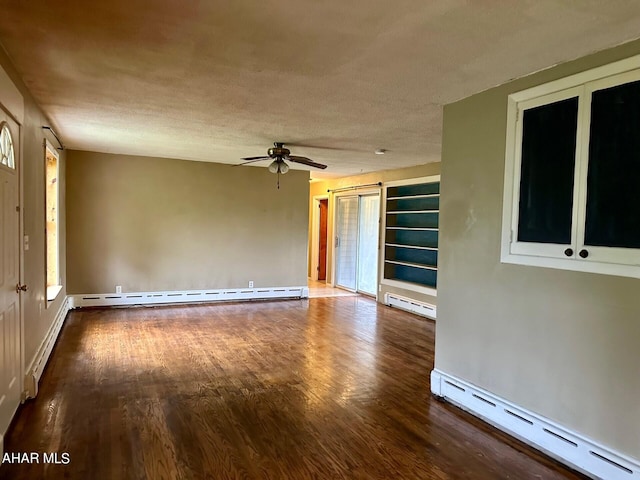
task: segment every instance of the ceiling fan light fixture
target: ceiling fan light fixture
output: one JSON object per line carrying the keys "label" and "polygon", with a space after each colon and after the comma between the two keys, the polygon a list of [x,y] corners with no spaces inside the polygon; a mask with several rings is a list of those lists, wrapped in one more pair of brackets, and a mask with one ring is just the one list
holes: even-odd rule
{"label": "ceiling fan light fixture", "polygon": [[267,152],[267,156],[247,157],[241,159],[245,161],[238,165],[245,165],[250,163],[272,159],[274,160],[268,165],[268,171],[278,175],[277,185],[279,190],[279,174],[285,174],[290,170],[290,166],[285,160],[294,163],[321,169],[326,169],[327,165],[318,163],[306,157],[294,155],[290,155],[290,150],[284,147],[284,143],[279,142],[275,142],[273,148],[269,148]]}
{"label": "ceiling fan light fixture", "polygon": [[268,169],[270,173],[286,174],[289,170],[290,168],[288,164],[284,162],[284,160],[278,158],[272,162],[269,166]]}

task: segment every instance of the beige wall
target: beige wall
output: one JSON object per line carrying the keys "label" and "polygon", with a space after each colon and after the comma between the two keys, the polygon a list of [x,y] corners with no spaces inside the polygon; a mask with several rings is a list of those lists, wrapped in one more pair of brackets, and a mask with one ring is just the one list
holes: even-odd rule
{"label": "beige wall", "polygon": [[22,214],[24,234],[29,236],[29,250],[24,253],[22,268],[24,273],[21,282],[28,286],[28,291],[23,294],[24,336],[24,350],[25,368],[29,368],[55,318],[65,296],[66,273],[65,268],[65,152],[60,152],[60,206],[60,274],[62,278],[63,289],[55,301],[47,305],[46,296],[45,245],[45,158],[43,142],[46,137],[55,147],[59,145],[49,132],[42,129],[42,125],[51,125],[50,121],[46,118],[19,77],[4,51],[0,49],[0,63],[15,85],[23,95],[25,104],[24,121],[21,126],[22,150],[20,161],[23,195]]}
{"label": "beige wall", "polygon": [[67,180],[68,251],[69,293],[114,293],[116,285],[121,285],[124,292],[246,287],[251,279],[257,287],[306,285],[308,173],[293,170],[281,178],[280,190],[276,189],[276,177],[265,168],[243,167],[200,162],[70,151],[68,155]]}
{"label": "beige wall", "polygon": [[[334,245],[333,240],[334,210],[335,196],[327,191],[341,188],[382,182],[384,188],[384,183],[440,174],[440,163],[438,162],[408,168],[389,170],[361,175],[321,181],[315,181],[310,184],[309,211],[309,243],[308,274],[311,278],[313,248],[312,241],[314,197],[319,196],[329,196],[329,207],[327,233],[328,238],[327,255],[327,282],[330,283],[332,278]],[[391,292],[433,304],[437,303],[435,297],[383,284],[381,289],[378,293],[378,300],[383,302],[385,292]],[[381,230],[379,236],[381,249],[383,244],[382,221],[380,222]],[[378,270],[382,271],[383,266],[379,263]],[[371,187],[375,189],[380,187]],[[360,190],[352,190],[355,192]]]}
{"label": "beige wall", "polygon": [[625,454],[640,458],[640,280],[619,277],[504,264],[500,264],[500,246],[507,102],[508,94],[593,67],[640,53],[640,41],[557,67],[479,94],[445,107],[441,193],[438,317],[436,336],[436,368],[470,382]]}

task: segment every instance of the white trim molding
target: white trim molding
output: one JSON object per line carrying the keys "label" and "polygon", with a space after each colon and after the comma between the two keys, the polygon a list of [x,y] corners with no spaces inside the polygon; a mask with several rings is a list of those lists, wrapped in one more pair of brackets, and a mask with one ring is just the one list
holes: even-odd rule
{"label": "white trim molding", "polygon": [[152,305],[168,304],[207,303],[222,301],[237,301],[300,298],[309,298],[309,290],[307,286],[288,287],[245,288],[175,291],[135,292],[110,294],[85,294],[71,295],[72,303],[71,308],[76,308],[102,306]]}
{"label": "white trim molding", "polygon": [[24,383],[24,392],[23,399],[36,398],[38,391],[38,384],[53,349],[70,308],[70,300],[67,296],[62,303],[60,308],[56,314],[48,332],[26,371]]}
{"label": "white trim molding", "polygon": [[616,452],[537,414],[515,405],[510,402],[465,381],[435,369],[431,373],[431,389],[432,393],[480,418],[575,469],[591,477],[612,480],[640,480],[640,461]]}

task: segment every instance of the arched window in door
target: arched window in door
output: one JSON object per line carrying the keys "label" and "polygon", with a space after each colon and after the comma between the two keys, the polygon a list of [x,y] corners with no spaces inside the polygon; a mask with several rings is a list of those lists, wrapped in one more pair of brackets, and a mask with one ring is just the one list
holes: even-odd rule
{"label": "arched window in door", "polygon": [[15,163],[13,143],[12,135],[8,126],[5,122],[0,129],[0,164],[7,166],[8,168],[15,169]]}

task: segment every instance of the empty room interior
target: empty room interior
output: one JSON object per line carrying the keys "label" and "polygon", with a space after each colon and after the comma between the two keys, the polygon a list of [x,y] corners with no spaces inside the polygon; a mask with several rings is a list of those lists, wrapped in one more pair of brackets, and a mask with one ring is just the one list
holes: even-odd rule
{"label": "empty room interior", "polygon": [[496,1],[308,2],[149,2],[115,0],[88,4],[57,0],[46,2],[2,2],[0,21],[0,272],[0,478],[212,479],[571,479],[640,480],[640,31],[638,2]]}

